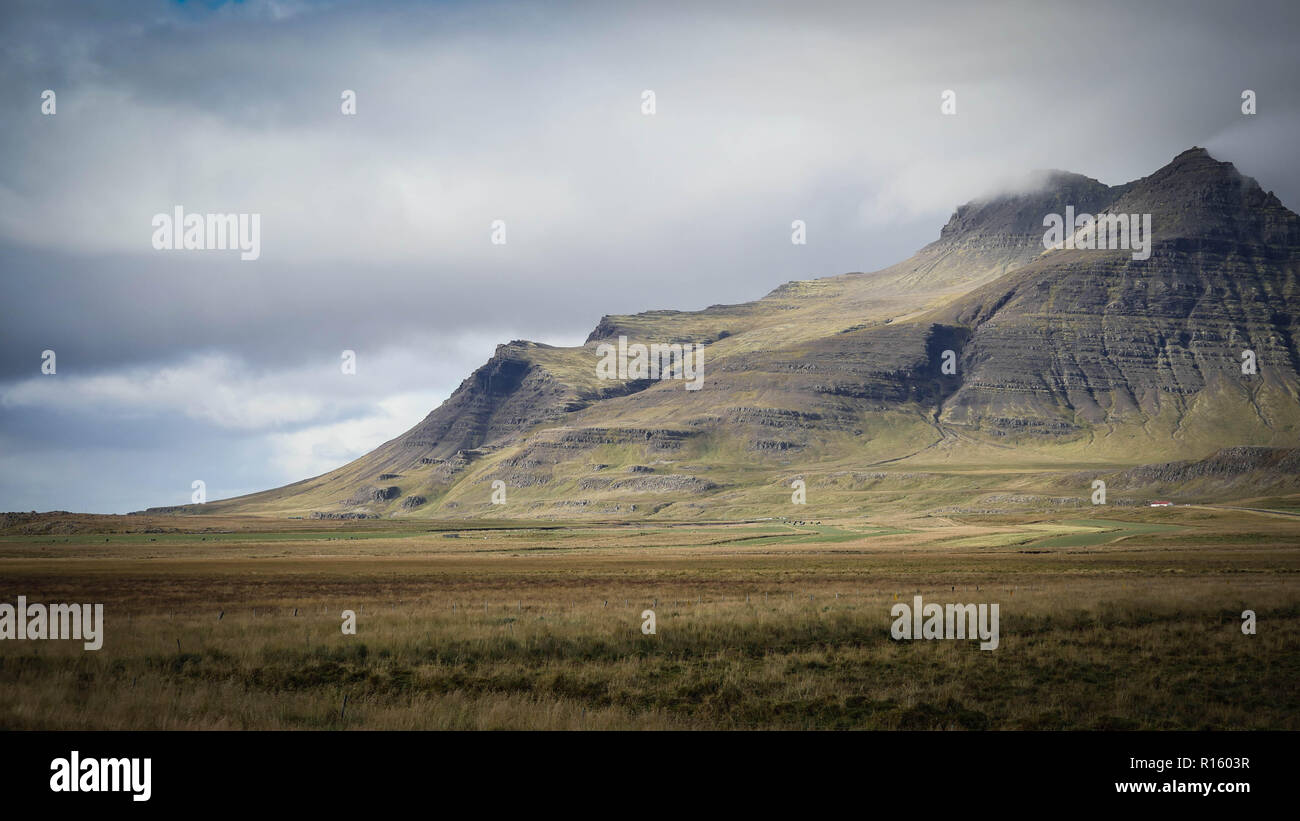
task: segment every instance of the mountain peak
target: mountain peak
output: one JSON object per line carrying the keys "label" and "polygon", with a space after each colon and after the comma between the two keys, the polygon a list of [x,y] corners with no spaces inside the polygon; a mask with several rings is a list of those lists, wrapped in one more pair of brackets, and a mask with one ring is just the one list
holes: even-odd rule
{"label": "mountain peak", "polygon": [[1205,148],[1194,146],[1177,155],[1168,163],[1149,176],[1135,182],[1149,181],[1156,182],[1164,182],[1181,177],[1188,176],[1211,180],[1238,182],[1245,179],[1254,184],[1254,180],[1241,174],[1231,162],[1218,161]]}
{"label": "mountain peak", "polygon": [[1265,192],[1253,178],[1241,174],[1231,162],[1216,160],[1204,147],[1192,146],[1150,175],[1130,183],[1125,194],[1114,202],[1108,210],[1115,213],[1152,213],[1153,232],[1157,242],[1193,236],[1199,240],[1227,240],[1256,245],[1292,246],[1300,236],[1300,219],[1271,194]]}
{"label": "mountain peak", "polygon": [[1084,209],[1098,207],[1113,199],[1116,191],[1097,180],[1077,173],[1051,169],[1033,171],[1004,192],[970,201],[958,207],[946,225],[941,229],[939,242],[954,242],[994,236],[1041,239],[1043,214],[1058,211],[1068,203]]}
{"label": "mountain peak", "polygon": [[1182,237],[1290,245],[1300,229],[1300,219],[1271,194],[1264,192],[1255,180],[1240,173],[1232,163],[1216,159],[1204,147],[1192,146],[1149,175],[1121,185],[1110,186],[1080,174],[1054,169],[1033,171],[1002,192],[973,200],[958,207],[929,249],[938,251],[1017,248],[1032,256],[1040,252],[1044,215],[1062,214],[1069,205],[1078,214],[1121,213],[1152,214],[1156,240],[1162,241]]}

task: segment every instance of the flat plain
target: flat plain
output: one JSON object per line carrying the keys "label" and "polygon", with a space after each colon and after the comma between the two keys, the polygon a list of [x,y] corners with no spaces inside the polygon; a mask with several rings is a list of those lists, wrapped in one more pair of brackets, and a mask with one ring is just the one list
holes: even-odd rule
{"label": "flat plain", "polygon": [[[836,520],[712,522],[311,521],[229,516],[11,516],[0,534],[0,601],[97,602],[105,604],[104,648],[87,653],[77,641],[0,641],[0,727],[14,729],[1300,729],[1300,521],[1284,500],[1255,510],[1189,505],[953,516],[895,514]],[[998,603],[1001,646],[985,652],[972,640],[892,640],[890,608],[919,594],[928,603]],[[356,612],[356,636],[341,632],[343,610]],[[641,633],[646,609],[655,610],[656,634]],[[1258,616],[1254,636],[1241,630],[1246,609]]]}

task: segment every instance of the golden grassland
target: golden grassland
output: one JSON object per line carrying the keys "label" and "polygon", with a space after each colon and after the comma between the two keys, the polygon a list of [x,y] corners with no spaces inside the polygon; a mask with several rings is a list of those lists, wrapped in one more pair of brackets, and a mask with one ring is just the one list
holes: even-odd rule
{"label": "golden grassland", "polygon": [[[316,522],[224,517],[57,517],[0,534],[0,601],[101,602],[105,605],[105,646],[89,653],[76,641],[0,641],[0,726],[9,729],[985,729],[1300,729],[1300,519],[1240,510],[1179,507],[1165,510],[1111,509],[1104,515],[1001,515],[683,525],[598,523],[564,526],[507,523]],[[889,634],[891,604],[920,593],[927,602],[997,602],[1002,646],[982,652],[975,641],[893,641]],[[340,613],[357,611],[357,636],[342,635]],[[1241,612],[1258,613],[1258,635],[1242,635]],[[658,633],[642,635],[641,612],[656,611]]]}

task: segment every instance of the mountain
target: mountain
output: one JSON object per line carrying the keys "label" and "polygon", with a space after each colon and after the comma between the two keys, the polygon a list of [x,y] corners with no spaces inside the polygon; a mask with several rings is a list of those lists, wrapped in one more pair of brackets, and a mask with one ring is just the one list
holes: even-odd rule
{"label": "mountain", "polygon": [[[1037,473],[1200,459],[1226,446],[1293,447],[1300,444],[1300,355],[1296,341],[1300,262],[1300,218],[1233,167],[1194,147],[1149,176],[1117,187],[1059,170],[1036,173],[1020,190],[960,206],[932,244],[885,270],[786,283],[754,303],[603,317],[582,347],[560,348],[520,340],[504,344],[442,404],[411,430],[337,470],[278,489],[206,504],[201,511],[316,516],[712,518],[790,513],[791,481],[805,479],[810,513],[847,515],[883,505],[939,510],[982,494],[1013,495],[1040,482]],[[689,391],[682,379],[598,379],[603,344],[616,345],[622,336],[632,343],[704,345],[703,386]],[[1150,215],[1149,257],[1130,249],[1044,248],[1044,216],[1074,213]],[[490,504],[495,481],[505,482],[506,506]],[[1243,374],[1243,351],[1253,352],[1257,373]]]}

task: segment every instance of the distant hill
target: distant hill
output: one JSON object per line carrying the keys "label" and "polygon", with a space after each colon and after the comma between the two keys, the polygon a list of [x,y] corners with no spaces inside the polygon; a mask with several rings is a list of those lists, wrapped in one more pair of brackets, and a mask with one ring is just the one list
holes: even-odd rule
{"label": "distant hill", "polygon": [[1290,495],[1300,492],[1300,448],[1231,447],[1220,450],[1203,459],[1144,465],[1118,473],[1109,479],[1109,486],[1126,491],[1143,490],[1149,495],[1158,495],[1177,500],[1189,499],[1215,501],[1238,498],[1249,495]]}

